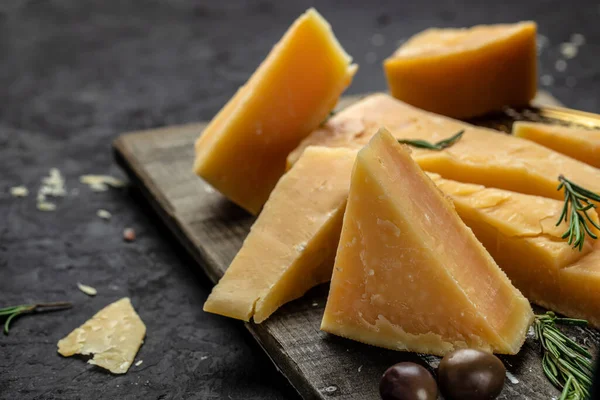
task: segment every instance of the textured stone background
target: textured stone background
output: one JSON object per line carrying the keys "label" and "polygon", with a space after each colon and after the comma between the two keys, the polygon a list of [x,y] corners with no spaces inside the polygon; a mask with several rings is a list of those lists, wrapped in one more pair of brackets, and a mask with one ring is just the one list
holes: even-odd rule
{"label": "textured stone background", "polygon": [[[396,48],[399,40],[430,26],[454,26],[536,19],[549,43],[541,49],[541,70],[546,88],[568,106],[599,112],[599,29],[600,8],[592,1],[376,1],[298,1],[162,1],[2,0],[0,4],[0,306],[27,302],[69,300],[76,305],[69,311],[17,319],[10,336],[0,335],[0,399],[134,399],[289,399],[297,396],[239,322],[203,313],[201,307],[210,289],[209,281],[158,221],[134,188],[93,193],[77,179],[87,173],[122,175],[111,158],[110,143],[120,132],[209,119],[248,77],[293,19],[312,3],[330,20],[340,41],[361,66],[350,93],[386,89],[380,62]],[[122,376],[113,376],[76,358],[62,359],[56,352],[56,342],[104,306],[124,296],[129,296],[148,328],[147,340],[136,358],[144,363]],[[46,214],[35,209],[35,194],[41,179],[51,167],[58,167],[67,178],[67,189],[80,191],[57,201],[58,211]],[[572,33],[584,34],[587,42],[562,73],[554,65],[561,56],[559,44],[569,40]],[[32,191],[26,199],[10,198],[9,187],[24,184]],[[91,299],[76,289],[77,281],[97,287],[99,294]],[[135,243],[122,241],[123,227],[134,227],[139,237]],[[100,220],[95,214],[100,207],[113,213],[111,221]]]}

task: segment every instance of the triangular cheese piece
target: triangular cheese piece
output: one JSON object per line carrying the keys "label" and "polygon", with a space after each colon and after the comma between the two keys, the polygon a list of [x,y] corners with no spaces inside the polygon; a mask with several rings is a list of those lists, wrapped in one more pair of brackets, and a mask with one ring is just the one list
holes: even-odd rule
{"label": "triangular cheese piece", "polygon": [[196,143],[195,172],[232,201],[254,214],[258,214],[274,186],[285,171],[286,157],[307,135],[324,121],[335,106],[341,94],[350,83],[357,69],[334,35],[330,25],[316,10],[311,8],[297,19],[250,78],[214,118],[204,131]]}
{"label": "triangular cheese piece", "polygon": [[[512,129],[513,135],[525,139],[530,140],[560,153],[564,154],[597,168],[600,168],[600,130],[595,130],[580,128],[575,128],[531,122],[523,122],[519,121],[514,123]],[[598,124],[598,119],[592,121]]]}
{"label": "triangular cheese piece", "polygon": [[58,342],[58,352],[65,357],[77,354],[86,355],[92,354],[93,358],[87,362],[93,364],[106,369],[116,374],[123,374],[127,372],[143,342],[146,331],[146,327],[132,306],[129,298],[124,298],[105,307],[97,313],[89,320]]}
{"label": "triangular cheese piece", "polygon": [[321,329],[330,333],[386,348],[443,355],[457,348],[470,347],[501,353],[515,354],[521,346],[533,317],[529,303],[511,283],[471,231],[459,218],[451,204],[420,169],[405,149],[385,130],[381,130],[359,153],[353,170],[350,191],[328,299]]}
{"label": "triangular cheese piece", "polygon": [[224,275],[215,287],[204,305],[205,311],[247,321],[253,318],[256,323],[262,322],[283,304],[301,296],[312,287],[330,279],[349,187],[352,166],[357,152],[347,149],[333,149],[321,147],[310,147],[303,155],[293,168],[281,178],[240,249]]}

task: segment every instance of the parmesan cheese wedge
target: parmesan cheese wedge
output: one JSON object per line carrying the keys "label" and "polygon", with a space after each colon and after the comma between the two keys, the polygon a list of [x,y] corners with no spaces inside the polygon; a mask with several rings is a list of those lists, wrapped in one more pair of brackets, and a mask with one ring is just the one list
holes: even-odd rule
{"label": "parmesan cheese wedge", "polygon": [[307,145],[318,145],[332,147],[345,147],[359,149],[367,143],[380,126],[384,126],[398,139],[419,139],[434,142],[447,138],[464,129],[462,139],[443,151],[433,151],[425,149],[414,149],[412,156],[423,170],[440,174],[444,178],[551,198],[563,200],[563,192],[557,190],[558,178],[561,174],[592,191],[600,194],[600,170],[530,141],[488,129],[473,126],[469,124],[420,110],[384,94],[374,94],[347,108],[335,115],[322,127],[316,130],[295,150],[288,156],[288,163],[292,165]]}
{"label": "parmesan cheese wedge", "polygon": [[[555,227],[565,203],[561,201],[442,179],[439,175],[429,174],[433,181],[453,202],[456,210],[463,221],[475,234],[516,287],[532,302],[570,317],[587,319],[593,326],[600,327],[600,253],[600,246],[594,247],[594,240],[588,235],[582,251],[574,249],[561,237],[568,227],[567,222]],[[591,218],[597,222],[597,214],[591,214]],[[592,225],[592,231],[599,234]]]}
{"label": "parmesan cheese wedge", "polygon": [[387,348],[443,355],[455,349],[467,347],[502,353],[515,354],[520,348],[534,316],[529,303],[513,285],[481,244],[459,218],[452,206],[395,139],[386,130],[381,130],[358,155],[352,174],[350,190],[327,303],[321,327],[324,331],[366,343]]}
{"label": "parmesan cheese wedge", "polygon": [[132,306],[129,298],[124,298],[107,306],[98,312],[89,320],[58,342],[58,353],[66,357],[77,354],[94,356],[87,363],[104,368],[115,374],[123,374],[127,372],[143,342],[146,331],[146,327]]}
{"label": "parmesan cheese wedge", "polygon": [[594,130],[579,128],[570,128],[562,126],[555,126],[541,123],[525,122],[514,122],[512,131],[515,136],[532,141],[558,152],[569,156],[597,168],[600,168],[600,130]]}
{"label": "parmesan cheese wedge", "polygon": [[449,28],[445,29],[430,28],[412,37],[383,63],[391,94],[396,98],[423,109],[456,118],[467,118],[502,109],[503,106],[523,106],[533,99],[537,90],[536,24],[531,21],[512,24],[482,25],[464,29]]}
{"label": "parmesan cheese wedge", "polygon": [[247,321],[253,318],[256,323],[262,322],[283,304],[301,296],[311,287],[330,280],[334,257],[341,228],[341,224],[349,187],[350,175],[356,152],[346,149],[334,149],[319,147],[310,147],[293,168],[280,179],[236,256],[220,281],[213,289],[204,306],[205,311]]}
{"label": "parmesan cheese wedge", "polygon": [[350,83],[357,69],[356,65],[351,65],[351,58],[343,49],[333,34],[330,26],[317,11],[311,8],[297,19],[248,81],[211,121],[196,143],[196,158],[194,168],[197,174],[231,200],[252,213],[257,215],[276,183],[285,171],[286,157],[308,134],[324,121],[337,102],[340,95]]}

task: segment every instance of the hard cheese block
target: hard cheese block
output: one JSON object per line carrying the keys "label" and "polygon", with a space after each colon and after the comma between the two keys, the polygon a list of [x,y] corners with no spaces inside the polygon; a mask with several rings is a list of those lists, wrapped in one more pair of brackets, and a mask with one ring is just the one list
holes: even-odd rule
{"label": "hard cheese block", "polygon": [[347,108],[334,116],[322,127],[316,130],[308,137],[287,158],[291,165],[308,145],[357,148],[364,146],[380,127],[385,126],[397,139],[422,139],[433,143],[447,138],[464,129],[463,137],[452,146],[442,151],[433,151],[425,149],[413,149],[413,157],[424,170],[437,173],[449,179],[562,200],[562,192],[557,191],[558,177],[562,174],[576,183],[596,193],[600,193],[600,169],[595,168],[530,141],[488,129],[476,127],[462,122],[423,111],[383,94],[374,94]]}
{"label": "hard cheese block", "polygon": [[81,326],[73,331],[67,336],[58,342],[58,352],[65,357],[76,354],[87,355],[93,354],[93,358],[87,362],[106,369],[116,374],[123,374],[127,372],[143,342],[146,331],[146,327],[132,306],[129,298],[124,298],[107,306],[101,310]]}
{"label": "hard cheese block", "polygon": [[347,149],[334,149],[319,147],[312,147],[307,149],[294,167],[281,178],[236,256],[220,281],[214,288],[204,306],[205,311],[247,321],[252,317],[259,324],[283,304],[301,296],[311,287],[330,280],[337,245],[348,192],[351,170],[357,152]]}
{"label": "hard cheese block", "polygon": [[304,138],[324,120],[335,106],[341,93],[349,85],[357,67],[350,64],[351,60],[334,36],[329,25],[313,8],[297,19],[248,81],[214,118],[196,142],[195,172],[232,201],[254,214],[258,213],[278,180],[284,172],[286,155]]}
{"label": "hard cheese block", "polygon": [[457,118],[466,118],[486,113],[510,105],[514,106],[525,105],[535,97],[537,86],[536,25],[532,21],[513,24],[489,25],[476,26],[468,29],[429,29],[411,38],[383,63],[389,87],[393,96],[408,103],[426,110]]}
{"label": "hard cheese block", "polygon": [[481,244],[459,218],[451,204],[390,134],[383,129],[358,155],[353,171],[349,196],[328,299],[321,327],[324,331],[366,343],[388,348],[443,355],[457,348],[471,347],[501,353],[516,354],[521,346],[533,317],[529,303],[511,283]]}
{"label": "hard cheese block", "polygon": [[[478,240],[482,243],[515,286],[532,302],[571,317],[586,319],[596,326],[600,326],[600,256],[591,254],[600,251],[594,248],[594,240],[588,235],[582,251],[574,250],[561,236],[569,228],[566,222],[556,226],[564,205],[562,201],[534,196],[442,179],[439,175],[431,174],[430,176],[439,189],[453,201],[456,210],[464,223],[472,229]],[[598,220],[596,214],[591,214],[594,221]],[[591,229],[597,232],[592,225]]]}
{"label": "hard cheese block", "polygon": [[600,130],[592,130],[580,128],[570,128],[562,126],[557,126],[540,123],[524,122],[515,122],[513,125],[513,135],[525,139],[532,141],[586,163],[596,168],[600,168]]}

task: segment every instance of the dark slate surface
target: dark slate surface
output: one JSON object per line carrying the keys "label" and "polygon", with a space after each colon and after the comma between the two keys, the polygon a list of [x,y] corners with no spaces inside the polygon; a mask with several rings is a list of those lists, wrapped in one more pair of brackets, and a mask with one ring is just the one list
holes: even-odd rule
{"label": "dark slate surface", "polygon": [[[151,1],[44,1],[4,0],[0,2],[0,306],[36,301],[71,300],[76,306],[69,311],[23,318],[15,322],[10,337],[0,336],[0,399],[90,399],[107,398],[182,399],[295,399],[294,392],[239,322],[202,313],[201,307],[210,289],[210,282],[168,233],[133,188],[94,194],[77,179],[88,172],[121,176],[111,157],[110,143],[120,132],[209,119],[251,73],[292,20],[313,2],[268,2],[155,0]],[[598,64],[600,8],[590,1],[507,1],[503,2],[445,1],[392,2],[316,1],[317,8],[330,20],[341,42],[361,66],[350,94],[386,89],[379,62],[396,48],[398,41],[428,26],[452,26],[534,19],[549,42],[541,51],[541,75],[552,76],[554,82],[546,88],[566,105],[596,112],[600,110]],[[148,328],[148,337],[137,358],[144,363],[123,376],[112,376],[75,358],[64,359],[56,354],[56,342],[106,304],[129,295]],[[67,178],[68,197],[57,200],[58,211],[46,214],[35,209],[35,191],[51,166],[59,168]],[[562,73],[554,68],[560,56],[559,43],[569,40],[572,33],[584,34],[587,42]],[[24,184],[32,193],[25,199],[10,198],[9,187]],[[94,298],[89,298],[75,288],[78,281],[94,286],[100,293]],[[135,243],[122,241],[123,227],[133,227],[139,236]],[[114,213],[110,222],[99,219],[95,214],[100,207]]]}

